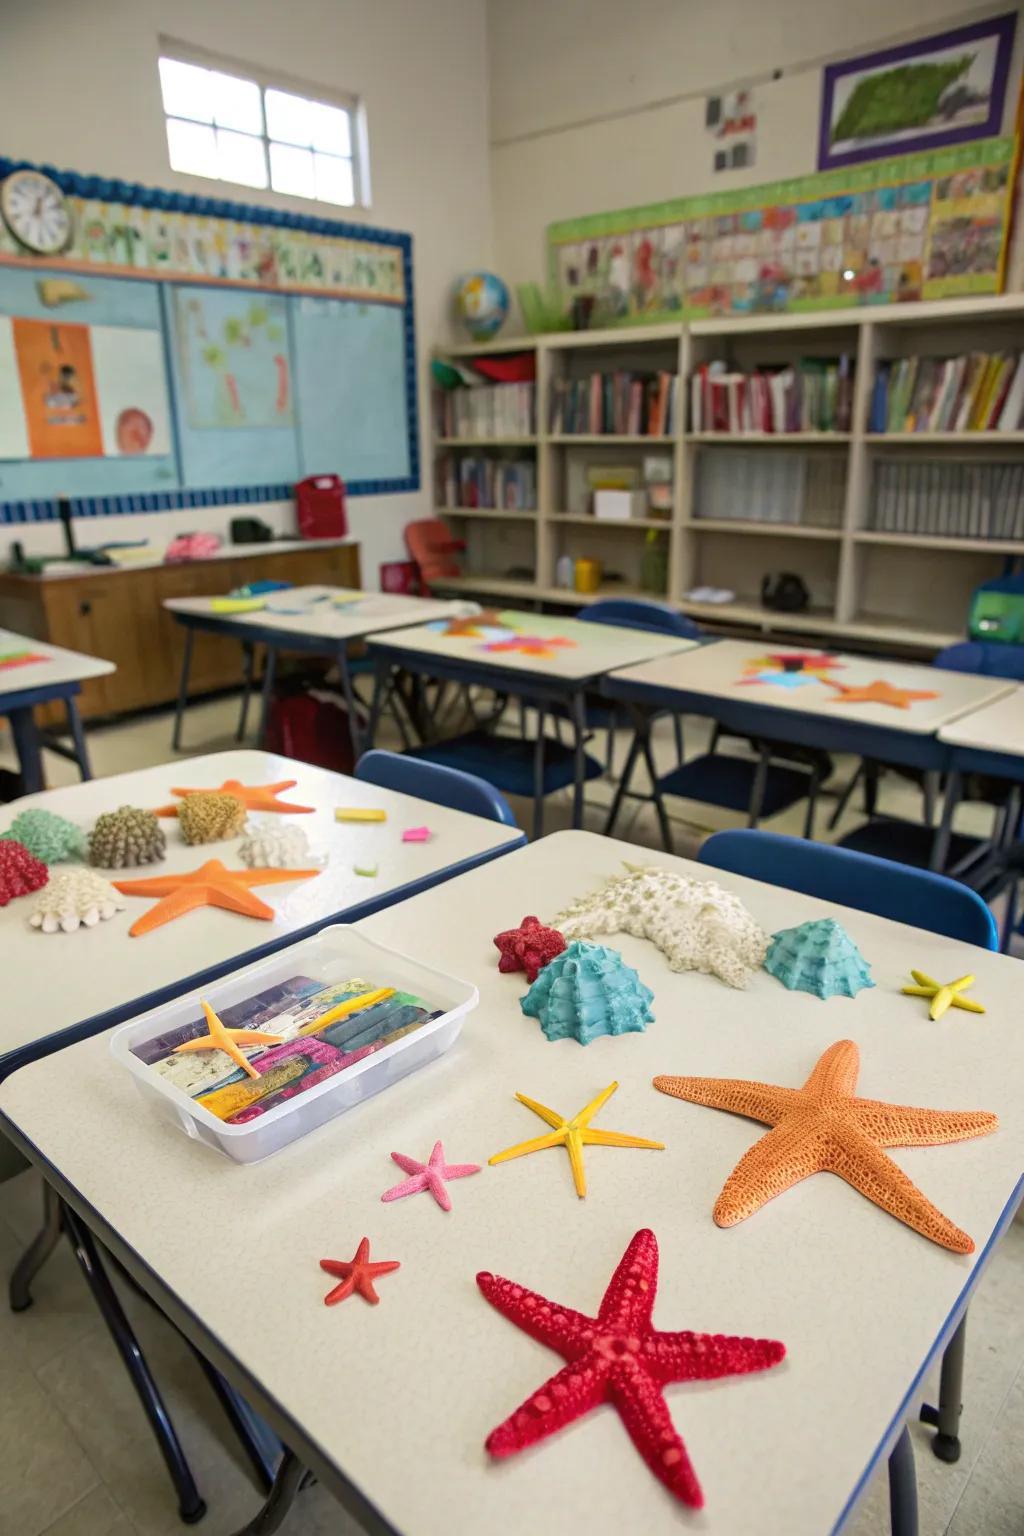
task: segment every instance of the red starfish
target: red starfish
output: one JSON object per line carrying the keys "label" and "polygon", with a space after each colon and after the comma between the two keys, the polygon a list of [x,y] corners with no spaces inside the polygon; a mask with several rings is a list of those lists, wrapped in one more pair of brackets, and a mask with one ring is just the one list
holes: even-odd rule
{"label": "red starfish", "polygon": [[[277,797],[280,791],[292,788],[298,783],[295,779],[280,781],[271,784],[252,786],[245,786],[235,779],[229,779],[215,790],[191,788],[172,788],[171,793],[180,797],[212,792],[232,794],[250,811],[293,813],[313,813],[316,808],[282,801]],[[154,814],[164,817],[177,817],[178,807],[173,803],[157,809]]]}
{"label": "red starfish", "polygon": [[477,1275],[479,1288],[497,1309],[536,1340],[561,1354],[569,1364],[548,1380],[487,1438],[486,1449],[496,1458],[505,1458],[543,1439],[607,1400],[613,1403],[650,1470],[684,1503],[700,1509],[703,1495],[684,1444],[674,1427],[661,1389],[669,1382],[707,1380],[769,1368],[783,1359],[786,1347],[777,1341],[684,1332],[660,1332],[651,1326],[658,1276],[658,1241],[649,1229],[637,1231],[617,1267],[594,1319],[546,1299],[520,1285],[485,1272]]}
{"label": "red starfish", "polygon": [[369,1303],[376,1305],[380,1299],[372,1283],[378,1276],[397,1270],[400,1266],[399,1261],[369,1261],[369,1239],[364,1236],[360,1242],[355,1255],[351,1261],[341,1261],[329,1259],[320,1259],[320,1267],[325,1271],[341,1279],[342,1283],[334,1287],[324,1299],[326,1305],[337,1304],[357,1291]]}
{"label": "red starfish", "polygon": [[501,973],[525,972],[529,983],[533,983],[541,969],[566,949],[566,940],[559,930],[543,925],[536,916],[525,916],[519,928],[502,931],[492,941],[500,953],[498,968]]}

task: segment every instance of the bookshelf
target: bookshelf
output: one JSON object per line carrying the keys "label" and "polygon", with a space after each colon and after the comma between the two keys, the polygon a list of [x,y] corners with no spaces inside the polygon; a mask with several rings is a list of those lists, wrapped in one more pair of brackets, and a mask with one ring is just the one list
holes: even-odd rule
{"label": "bookshelf", "polygon": [[[869,432],[876,365],[912,356],[940,358],[969,351],[1024,350],[1024,293],[996,298],[718,320],[575,333],[566,332],[436,348],[437,357],[460,360],[533,352],[536,366],[536,432],[528,437],[434,439],[435,456],[468,451],[508,456],[516,448],[536,458],[537,510],[436,508],[467,540],[467,574],[445,588],[493,599],[579,608],[602,596],[656,596],[714,628],[817,635],[824,641],[930,652],[962,637],[970,594],[979,583],[1000,573],[1008,556],[1024,555],[1024,538],[876,529],[881,464],[1019,468],[1024,498],[1024,430]],[[854,368],[850,431],[752,432],[688,431],[689,379],[699,364],[721,358],[741,372],[846,354]],[[666,435],[549,432],[553,383],[617,371],[673,374],[681,381],[679,418]],[[640,465],[647,456],[671,460],[675,491],[670,518],[595,519],[586,509],[587,470],[601,466]],[[752,517],[700,515],[708,471],[701,464],[724,451],[755,488],[765,476],[792,474],[802,492],[784,512],[795,520],[767,521]],[[794,570],[809,586],[812,606],[801,614],[777,614],[759,603],[760,577],[772,570]],[[608,577],[597,595],[584,595],[554,583],[559,556],[598,558]],[[730,604],[707,604],[683,596],[699,586],[727,587],[737,594]]]}

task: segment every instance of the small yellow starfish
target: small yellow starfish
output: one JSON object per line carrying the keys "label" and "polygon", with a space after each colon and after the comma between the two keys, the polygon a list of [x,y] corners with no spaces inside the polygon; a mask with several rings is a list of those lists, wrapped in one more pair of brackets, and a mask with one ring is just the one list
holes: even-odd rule
{"label": "small yellow starfish", "polygon": [[586,1196],[586,1178],[583,1157],[583,1146],[596,1145],[664,1150],[664,1144],[616,1132],[590,1128],[590,1122],[620,1084],[614,1082],[571,1119],[567,1120],[551,1109],[517,1092],[516,1098],[554,1128],[553,1132],[514,1146],[490,1157],[489,1164],[493,1165],[546,1148],[564,1145],[569,1155],[576,1192],[580,1199]]}
{"label": "small yellow starfish", "polygon": [[226,1027],[208,1003],[201,1002],[208,1026],[209,1034],[192,1039],[174,1048],[174,1054],[217,1049],[222,1051],[252,1079],[258,1079],[260,1075],[252,1066],[239,1047],[243,1045],[271,1045],[283,1043],[283,1036],[255,1030],[237,1029]]}
{"label": "small yellow starfish", "polygon": [[947,984],[941,984],[923,972],[911,969],[911,974],[917,984],[901,988],[903,994],[932,999],[929,1011],[930,1018],[934,1021],[940,1019],[951,1006],[982,1015],[986,1011],[983,1005],[959,994],[974,983],[975,975],[968,974]]}

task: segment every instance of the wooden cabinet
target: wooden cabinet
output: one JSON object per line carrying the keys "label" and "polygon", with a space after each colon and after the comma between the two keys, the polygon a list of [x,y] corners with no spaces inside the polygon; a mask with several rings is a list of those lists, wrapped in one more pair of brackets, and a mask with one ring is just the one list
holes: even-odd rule
{"label": "wooden cabinet", "polygon": [[[247,551],[237,557],[137,569],[85,567],[82,575],[43,577],[0,573],[0,624],[37,639],[115,662],[117,672],[83,684],[79,702],[83,717],[96,718],[168,703],[176,697],[185,631],[161,605],[166,598],[222,594],[249,581],[272,579],[303,585],[318,583],[350,587],[360,587],[359,547],[348,544],[305,548],[268,546],[266,553]],[[197,633],[190,676],[190,694],[239,685],[243,670],[238,641]],[[56,723],[64,718],[59,705],[37,711],[42,722]]]}

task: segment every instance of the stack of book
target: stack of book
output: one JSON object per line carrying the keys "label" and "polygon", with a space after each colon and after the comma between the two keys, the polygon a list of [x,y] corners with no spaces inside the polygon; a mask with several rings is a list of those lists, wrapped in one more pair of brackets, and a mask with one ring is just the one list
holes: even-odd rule
{"label": "stack of book", "polygon": [[950,357],[911,357],[880,362],[875,379],[868,430],[877,433],[1015,431],[1024,426],[1024,354],[978,352]]}
{"label": "stack of book", "polygon": [[810,454],[795,450],[732,449],[718,446],[698,456],[692,516],[699,520],[798,525],[836,528],[841,524],[845,490],[845,459],[841,453]]}
{"label": "stack of book", "polygon": [[803,432],[849,432],[851,420],[854,366],[846,354],[836,359],[803,359],[796,366],[757,369],[750,374],[731,370],[728,362],[716,361],[700,366],[690,379],[691,430],[695,433],[760,434],[781,434]]}
{"label": "stack of book", "polygon": [[594,373],[582,379],[557,378],[552,385],[549,422],[551,433],[557,435],[600,435],[665,436],[675,430],[679,378],[667,372],[649,373],[616,371],[609,373]]}
{"label": "stack of book", "polygon": [[869,525],[873,531],[934,536],[986,539],[1024,539],[1024,463],[1007,463],[904,459],[879,459],[874,469]]}
{"label": "stack of book", "polygon": [[535,430],[535,383],[508,383],[475,387],[461,387],[435,393],[435,432],[439,438],[510,438],[531,436]]}
{"label": "stack of book", "polygon": [[515,511],[531,511],[536,509],[536,466],[532,460],[506,460],[444,455],[436,463],[436,505],[450,509],[501,509]]}

